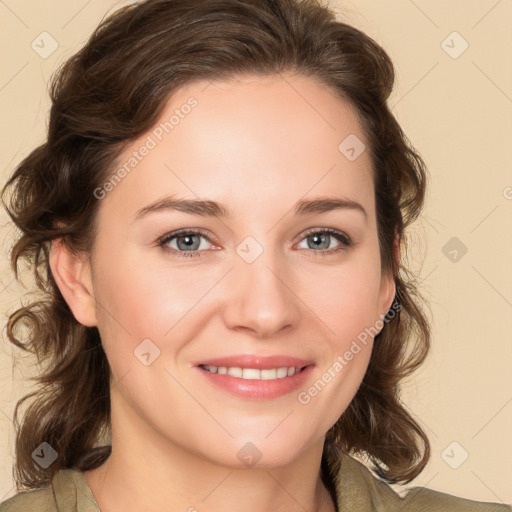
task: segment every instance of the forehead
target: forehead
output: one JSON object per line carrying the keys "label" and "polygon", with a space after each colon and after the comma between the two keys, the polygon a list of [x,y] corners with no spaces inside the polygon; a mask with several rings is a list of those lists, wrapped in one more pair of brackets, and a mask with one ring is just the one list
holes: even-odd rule
{"label": "forehead", "polygon": [[[166,194],[176,194],[182,197],[196,197],[207,198],[233,206],[232,210],[240,212],[258,208],[268,211],[269,207],[294,203],[302,197],[337,193],[366,204],[371,211],[373,204],[373,184],[370,158],[367,151],[362,150],[367,144],[354,107],[317,79],[289,74],[266,76],[246,75],[222,81],[194,81],[180,88],[171,96],[154,126],[125,150],[117,161],[114,171],[123,167],[128,171],[120,182],[108,194],[105,203],[124,207],[128,216],[132,216],[137,208]],[[346,153],[347,139],[359,154],[354,160],[353,153]]]}

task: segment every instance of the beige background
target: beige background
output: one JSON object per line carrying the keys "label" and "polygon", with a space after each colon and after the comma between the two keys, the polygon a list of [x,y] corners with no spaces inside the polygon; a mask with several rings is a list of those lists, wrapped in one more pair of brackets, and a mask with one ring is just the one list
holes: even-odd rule
{"label": "beige background", "polygon": [[[397,68],[397,86],[390,102],[406,133],[425,158],[431,172],[431,187],[424,216],[417,224],[412,237],[414,267],[419,270],[422,287],[431,305],[434,327],[434,346],[427,364],[405,388],[404,400],[425,427],[432,441],[433,453],[427,469],[414,483],[478,500],[512,502],[512,189],[512,58],[512,2],[508,0],[361,0],[349,2],[331,0],[330,4],[349,22],[367,32],[388,51]],[[2,59],[0,79],[1,134],[0,138],[1,184],[15,164],[43,139],[49,104],[46,88],[50,74],[82,45],[89,34],[111,7],[128,3],[108,0],[0,0]],[[0,461],[0,502],[13,494],[12,463],[14,433],[11,420],[15,401],[32,388],[28,380],[33,369],[3,337],[0,344]],[[16,283],[9,271],[6,256],[14,235],[1,211],[0,306],[3,330],[6,316],[32,285],[26,278],[26,290]],[[55,52],[44,60],[30,45],[45,30],[59,43]],[[444,247],[453,236],[456,245]],[[462,258],[461,243],[468,249]],[[468,459],[460,464],[467,451]]]}

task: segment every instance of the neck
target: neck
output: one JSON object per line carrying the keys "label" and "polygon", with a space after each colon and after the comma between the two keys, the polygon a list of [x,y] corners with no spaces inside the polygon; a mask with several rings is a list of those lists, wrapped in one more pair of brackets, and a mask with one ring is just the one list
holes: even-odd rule
{"label": "neck", "polygon": [[320,467],[323,445],[323,440],[311,446],[291,462],[285,465],[262,468],[245,467],[235,468],[218,464],[198,454],[193,453],[159,436],[134,413],[127,422],[126,415],[116,413],[116,408],[112,402],[112,453],[102,466],[84,473],[86,482],[91,489],[102,512],[138,512],[142,510],[154,510],[160,512],[179,510],[190,512],[205,510],[216,512],[235,510],[246,512],[260,512],[267,509],[276,512],[302,512],[306,510],[318,512],[335,512],[335,506],[331,496],[320,477]]}

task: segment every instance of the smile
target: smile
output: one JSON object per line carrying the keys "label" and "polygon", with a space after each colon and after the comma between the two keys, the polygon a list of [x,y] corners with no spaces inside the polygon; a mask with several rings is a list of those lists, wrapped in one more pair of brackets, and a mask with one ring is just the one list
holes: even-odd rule
{"label": "smile", "polygon": [[262,369],[253,368],[231,367],[207,365],[201,365],[200,367],[209,372],[214,374],[227,375],[243,379],[252,380],[274,380],[292,376],[300,372],[303,368],[292,367],[285,367]]}
{"label": "smile", "polygon": [[[262,364],[267,368],[256,368],[249,366],[234,366],[206,364],[199,364],[192,368],[202,376],[209,385],[218,390],[243,399],[262,400],[272,400],[286,395],[293,396],[301,388],[305,386],[315,368],[315,364],[307,364],[303,366],[279,366],[270,367],[268,362]],[[303,365],[303,361],[295,361],[295,364]]]}

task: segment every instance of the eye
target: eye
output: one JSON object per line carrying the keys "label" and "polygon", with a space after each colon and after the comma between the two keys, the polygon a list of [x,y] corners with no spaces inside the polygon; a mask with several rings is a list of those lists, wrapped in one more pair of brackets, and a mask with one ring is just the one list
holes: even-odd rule
{"label": "eye", "polygon": [[206,244],[203,244],[201,239],[206,240],[211,243],[210,239],[202,230],[186,229],[182,229],[166,235],[158,241],[158,246],[162,247],[163,250],[171,252],[175,254],[179,257],[190,257],[201,256],[200,251],[207,249]]}
{"label": "eye", "polygon": [[[326,255],[330,253],[336,253],[341,250],[345,250],[351,246],[352,242],[349,236],[339,231],[329,228],[313,228],[308,231],[303,239],[306,244],[306,249],[310,249],[313,248],[313,252],[318,253],[322,255]],[[333,249],[330,242],[337,241],[337,244]]]}
{"label": "eye", "polygon": [[[165,251],[170,252],[179,257],[199,257],[204,250],[208,249],[208,244],[212,244],[210,238],[203,230],[195,229],[182,229],[177,231],[167,234],[158,240],[157,244]],[[329,228],[313,228],[308,230],[302,240],[306,242],[307,247],[304,249],[312,249],[312,252],[322,255],[332,254],[348,248],[353,244],[349,236],[339,231]],[[333,249],[330,243],[334,241],[338,242]],[[205,239],[207,243],[201,243]]]}

